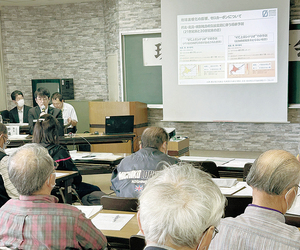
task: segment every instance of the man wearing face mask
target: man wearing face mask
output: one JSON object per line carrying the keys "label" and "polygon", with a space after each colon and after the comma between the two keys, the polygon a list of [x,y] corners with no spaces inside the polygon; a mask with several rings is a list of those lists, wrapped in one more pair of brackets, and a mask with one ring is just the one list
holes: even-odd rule
{"label": "man wearing face mask", "polygon": [[16,107],[10,110],[9,113],[9,118],[11,123],[28,123],[28,112],[31,107],[24,105],[24,97],[22,92],[18,90],[16,90],[11,93],[11,98],[14,103],[16,106]]}
{"label": "man wearing face mask", "polygon": [[285,224],[285,220],[284,215],[291,206],[297,196],[300,179],[300,163],[295,156],[284,150],[269,150],[259,156],[253,164],[247,177],[247,184],[253,188],[253,202],[248,206],[243,214],[234,218],[229,217],[222,220],[218,228],[220,233],[215,238],[212,242],[209,249],[216,249],[229,250],[242,249],[247,250],[253,249],[276,250],[292,250],[299,249],[300,239],[300,232],[298,228]]}
{"label": "man wearing face mask", "polygon": [[11,182],[8,176],[7,168],[8,156],[5,152],[6,145],[9,143],[6,126],[4,124],[0,123],[0,198],[1,196],[0,202],[0,206],[2,206],[8,199],[13,198],[18,198],[19,194],[14,186]]}

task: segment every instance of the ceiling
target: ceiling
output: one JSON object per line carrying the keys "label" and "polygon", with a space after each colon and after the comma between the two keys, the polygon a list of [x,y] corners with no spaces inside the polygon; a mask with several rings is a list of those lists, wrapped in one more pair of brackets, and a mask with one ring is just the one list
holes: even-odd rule
{"label": "ceiling", "polygon": [[0,0],[0,7],[3,6],[29,6],[48,5],[61,4],[72,3],[86,2],[93,1],[98,1],[96,0]]}

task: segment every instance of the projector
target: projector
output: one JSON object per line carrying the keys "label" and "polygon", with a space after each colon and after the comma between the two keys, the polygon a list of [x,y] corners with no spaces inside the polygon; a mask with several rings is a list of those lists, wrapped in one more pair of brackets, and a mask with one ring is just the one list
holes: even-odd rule
{"label": "projector", "polygon": [[169,135],[169,139],[170,139],[175,136],[176,132],[175,134],[175,128],[164,128],[165,130]]}

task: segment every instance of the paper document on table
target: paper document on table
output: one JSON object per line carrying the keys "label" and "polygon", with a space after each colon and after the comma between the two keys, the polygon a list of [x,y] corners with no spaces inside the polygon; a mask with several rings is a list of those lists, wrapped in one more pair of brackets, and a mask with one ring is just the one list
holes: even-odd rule
{"label": "paper document on table", "polygon": [[295,201],[291,208],[286,212],[287,214],[300,215],[300,197],[298,196],[296,196]]}
{"label": "paper document on table", "polygon": [[94,215],[98,212],[103,209],[103,206],[102,205],[88,206],[80,205],[76,205],[78,206],[73,206],[75,207],[82,211],[85,215],[88,218],[92,217]]}
{"label": "paper document on table", "polygon": [[238,182],[237,184],[229,188],[220,188],[220,189],[222,193],[222,194],[227,195],[231,195],[246,187],[246,184],[242,182]]}
{"label": "paper document on table", "polygon": [[97,214],[92,220],[93,224],[100,230],[115,230],[119,231],[120,230],[131,220],[134,215],[135,214],[118,214],[102,213]]}
{"label": "paper document on table", "polygon": [[222,187],[229,188],[237,184],[237,179],[231,178],[212,178],[212,179],[216,185],[217,184],[220,188]]}
{"label": "paper document on table", "polygon": [[[239,182],[244,184],[243,185],[246,186],[245,187],[241,189],[237,192],[233,194],[233,196],[242,197],[252,197],[252,194],[253,190],[251,186],[247,185],[247,183],[245,182]],[[243,184],[239,184],[240,185],[241,185]]]}
{"label": "paper document on table", "polygon": [[217,166],[224,164],[233,160],[234,160],[234,158],[230,158],[214,157],[207,157],[191,156],[183,156],[178,158],[182,161],[198,162],[201,161],[211,161],[215,162]]}
{"label": "paper document on table", "polygon": [[112,153],[100,153],[88,152],[84,152],[70,151],[70,155],[73,160],[91,160],[95,159],[100,160],[116,160],[121,158],[123,157],[119,155],[115,155]]}
{"label": "paper document on table", "polygon": [[26,136],[27,138],[28,134],[22,134],[20,135],[9,135],[8,138],[10,140],[20,140],[27,139]]}
{"label": "paper document on table", "polygon": [[233,167],[237,167],[244,168],[244,165],[247,163],[252,163],[256,160],[254,159],[235,159],[222,165],[223,166]]}
{"label": "paper document on table", "polygon": [[234,158],[230,158],[216,157],[209,157],[205,160],[207,161],[211,161],[215,162],[217,166],[223,165],[234,160]]}
{"label": "paper document on table", "polygon": [[68,173],[60,173],[56,172],[55,175],[56,173],[56,178],[64,176],[70,174]]}

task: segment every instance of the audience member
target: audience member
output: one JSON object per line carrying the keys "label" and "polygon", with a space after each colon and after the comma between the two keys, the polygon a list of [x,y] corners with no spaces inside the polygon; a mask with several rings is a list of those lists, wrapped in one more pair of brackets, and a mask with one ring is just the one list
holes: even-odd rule
{"label": "audience member", "polygon": [[0,124],[0,206],[2,206],[5,202],[11,198],[18,198],[19,196],[18,192],[14,186],[11,182],[8,175],[7,169],[8,155],[6,155],[5,151],[6,145],[10,143],[9,142],[7,133],[7,129],[5,125],[1,123]]}
{"label": "audience member", "polygon": [[[57,120],[53,116],[48,114],[44,114],[40,119],[38,119],[36,124],[34,128],[33,138],[32,142],[39,143],[47,149],[50,155],[58,165],[57,170],[79,171],[78,170],[73,161],[67,149],[61,145],[59,145],[59,139],[58,132],[59,124]],[[86,183],[82,182],[82,176],[78,172],[78,176],[74,178],[73,184],[75,185],[75,189],[79,195],[80,199],[84,196],[89,194],[94,191],[101,191],[99,187]]]}
{"label": "audience member", "polygon": [[139,199],[138,223],[141,231],[145,236],[147,245],[145,250],[164,249],[185,249],[202,250],[207,249],[214,235],[218,232],[217,227],[224,212],[225,198],[218,187],[212,180],[209,174],[188,164],[176,165],[168,167],[161,171],[157,171],[153,177],[149,179]]}
{"label": "audience member", "polygon": [[124,197],[138,197],[143,189],[146,182],[155,172],[155,171],[160,170],[161,163],[166,163],[171,165],[176,163],[179,161],[175,158],[171,157],[167,155],[167,146],[169,139],[167,132],[163,128],[157,127],[150,127],[145,129],[141,137],[141,143],[140,150],[133,154],[124,158],[121,162],[113,172],[111,180],[112,188],[115,192],[117,196]]}
{"label": "audience member", "polygon": [[31,108],[31,107],[24,105],[24,97],[22,92],[18,90],[16,90],[11,93],[11,98],[12,100],[16,106],[17,107],[15,107],[9,111],[9,118],[11,123],[28,123],[28,113]]}
{"label": "audience member", "polygon": [[30,132],[32,135],[33,131],[33,125],[34,127],[33,120],[37,119],[41,116],[45,114],[50,114],[56,118],[62,118],[62,113],[60,109],[53,108],[49,106],[50,97],[50,93],[48,89],[41,87],[36,90],[34,94],[35,100],[38,105],[38,106],[31,108],[28,113],[28,120],[30,128]]}
{"label": "audience member", "polygon": [[67,103],[65,103],[63,97],[60,93],[56,92],[54,93],[53,93],[51,98],[52,102],[51,107],[54,107],[61,110],[62,112],[62,116],[64,120],[64,125],[67,129],[67,133],[72,132],[72,133],[76,133],[76,126],[78,122],[77,116],[74,108],[71,104]]}
{"label": "audience member", "polygon": [[45,148],[37,144],[26,144],[18,149],[9,157],[8,168],[9,177],[20,194],[19,199],[10,199],[0,210],[0,246],[16,249],[105,249],[107,244],[106,238],[81,211],[71,205],[57,203],[57,198],[50,195],[52,189],[55,185],[55,171],[53,159],[50,156]]}
{"label": "audience member", "polygon": [[243,214],[234,218],[229,217],[222,220],[219,228],[220,232],[212,243],[210,249],[216,249],[229,250],[242,249],[246,250],[250,249],[279,250],[285,249],[286,250],[299,249],[300,245],[300,232],[298,228],[285,224],[284,214],[292,205],[297,195],[300,178],[300,164],[296,157],[289,153],[283,150],[270,150],[260,155],[251,168],[247,178],[247,182],[253,189],[253,202],[248,206]]}

